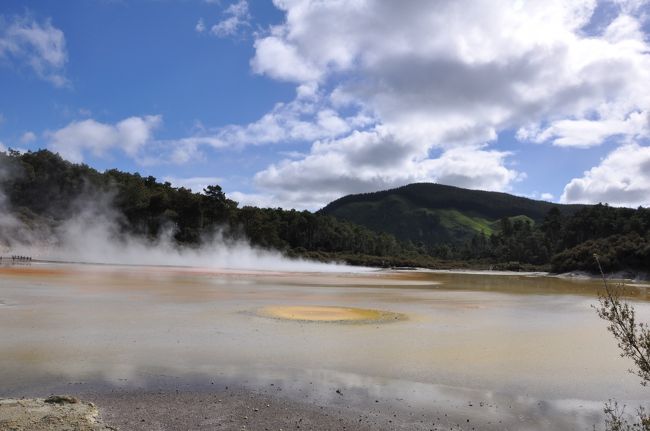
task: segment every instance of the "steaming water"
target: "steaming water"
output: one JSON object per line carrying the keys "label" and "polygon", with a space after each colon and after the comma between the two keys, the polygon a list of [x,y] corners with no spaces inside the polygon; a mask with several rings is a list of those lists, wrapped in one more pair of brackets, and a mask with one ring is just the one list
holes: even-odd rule
{"label": "steaming water", "polygon": [[[530,276],[436,273],[315,273],[223,272],[195,269],[100,266],[36,265],[0,268],[0,396],[28,392],[48,384],[99,381],[137,385],[156,375],[243,379],[253,388],[278,380],[299,392],[308,381],[311,392],[326,398],[336,386],[369,398],[384,396],[424,408],[431,404],[465,413],[469,400],[498,406],[479,414],[485,419],[491,417],[531,424],[548,423],[547,429],[570,429],[577,424],[584,428],[597,421],[603,401],[613,397],[636,404],[650,399],[635,377],[625,372],[632,364],[618,356],[617,346],[592,308],[599,283]],[[357,324],[315,323],[267,318],[255,313],[263,307],[287,305],[352,307],[401,313],[409,318],[389,323]],[[635,305],[643,321],[650,319],[644,286],[635,293]]]}

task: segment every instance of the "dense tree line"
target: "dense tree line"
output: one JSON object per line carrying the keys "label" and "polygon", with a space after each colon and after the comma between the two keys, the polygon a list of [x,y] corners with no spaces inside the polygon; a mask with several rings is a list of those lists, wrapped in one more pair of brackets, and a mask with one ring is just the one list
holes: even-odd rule
{"label": "dense tree line", "polygon": [[97,201],[109,200],[108,207],[115,209],[117,222],[123,232],[155,238],[165,230],[171,230],[176,241],[180,244],[190,246],[197,245],[217,232],[229,238],[245,238],[255,246],[280,250],[294,256],[310,254],[314,258],[328,259],[337,258],[337,254],[382,257],[378,262],[391,263],[395,258],[418,254],[409,245],[398,241],[391,235],[374,232],[366,228],[331,217],[306,211],[286,210],[275,208],[239,207],[238,203],[228,198],[218,185],[210,185],[201,193],[195,193],[186,188],[173,186],[168,182],[158,182],[154,177],[122,172],[114,169],[101,173],[86,165],[71,163],[46,150],[21,154],[13,151],[0,154],[0,183],[7,201],[6,206],[24,223],[32,226],[41,225],[55,226],[90,205],[98,205]]}
{"label": "dense tree line", "polygon": [[321,212],[369,227],[374,230],[388,232],[403,240],[410,242],[421,253],[446,261],[451,267],[457,262],[471,262],[472,266],[512,269],[545,269],[561,272],[576,270],[598,272],[592,254],[599,253],[605,271],[629,270],[650,272],[650,209],[617,208],[606,205],[560,205],[499,193],[465,189],[437,184],[421,183],[379,192],[346,196],[329,204]]}
{"label": "dense tree line", "polygon": [[581,270],[597,273],[599,269],[593,257],[594,253],[600,255],[600,262],[605,271],[633,270],[638,271],[650,271],[650,208],[618,208],[599,204],[585,207],[566,217],[556,208],[552,208],[541,223],[535,225],[530,221],[518,219],[513,221],[507,218],[501,219],[501,229],[489,237],[481,234],[477,235],[470,241],[454,249],[439,250],[436,255],[450,258],[481,259],[497,263],[509,263],[515,267],[519,264],[548,265],[555,272],[563,272]]}
{"label": "dense tree line", "polygon": [[[418,196],[416,192],[431,189],[422,185],[405,189],[410,199],[398,201],[399,206],[409,201],[412,217],[422,212],[422,217],[431,217],[430,211],[417,209],[412,202],[417,199],[430,205],[453,201],[476,212],[479,207],[502,218],[471,237],[435,234],[437,239],[428,243],[366,227],[328,214],[334,211],[313,212],[242,206],[228,198],[217,184],[209,186],[201,193],[144,176],[112,169],[101,173],[87,165],[71,163],[46,150],[21,154],[13,151],[0,154],[0,211],[9,211],[27,227],[56,226],[85,208],[104,200],[105,211],[112,211],[121,231],[153,239],[170,230],[179,245],[192,247],[200,244],[217,232],[229,238],[244,238],[255,246],[280,250],[291,256],[303,256],[323,260],[340,259],[350,263],[383,266],[455,267],[465,266],[513,269],[531,268],[550,269],[560,272],[575,270],[597,271],[592,255],[598,253],[605,271],[629,269],[643,271],[650,270],[650,209],[613,208],[606,205],[557,207],[507,195],[472,191],[436,185],[437,197]],[[416,228],[413,223],[400,224],[400,220],[386,220],[399,228],[396,232]],[[453,193],[468,194],[479,201],[472,206]],[[344,198],[329,206],[335,209],[350,204]],[[510,216],[524,208],[538,219],[523,215]],[[362,195],[364,205],[376,194]],[[387,213],[377,211],[376,222]],[[384,205],[393,205],[391,199],[385,200]],[[440,229],[442,225],[437,224],[430,229]],[[517,208],[506,208],[509,202]],[[416,229],[427,229],[424,223]],[[0,243],[3,234],[0,222]],[[546,212],[537,217],[541,208]]]}

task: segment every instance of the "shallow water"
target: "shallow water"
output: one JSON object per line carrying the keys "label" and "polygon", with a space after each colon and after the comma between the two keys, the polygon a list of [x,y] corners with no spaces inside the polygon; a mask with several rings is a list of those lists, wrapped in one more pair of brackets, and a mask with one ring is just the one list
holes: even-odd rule
{"label": "shallow water", "polygon": [[[388,395],[425,408],[428,402],[462,411],[469,399],[516,409],[516,415],[533,424],[554,417],[563,423],[557,430],[568,424],[587,426],[597,421],[603,401],[612,398],[637,403],[650,400],[648,389],[641,387],[637,378],[625,372],[632,363],[619,357],[617,347],[593,309],[599,282],[536,276],[377,271],[351,274],[239,272],[219,273],[208,270],[175,268],[49,265],[0,268],[0,396],[28,392],[45,385],[92,381],[135,385],[144,384],[150,376],[217,376],[245,381],[252,387],[283,380],[289,392],[303,390],[307,381],[314,396],[328,397],[335,385],[367,397]],[[366,321],[350,323],[292,321],[262,316],[256,310],[276,306],[326,306],[380,310],[406,315],[406,319],[386,323]],[[650,320],[650,306],[645,286],[629,290],[641,320]],[[497,410],[482,412],[486,416],[501,414]]]}

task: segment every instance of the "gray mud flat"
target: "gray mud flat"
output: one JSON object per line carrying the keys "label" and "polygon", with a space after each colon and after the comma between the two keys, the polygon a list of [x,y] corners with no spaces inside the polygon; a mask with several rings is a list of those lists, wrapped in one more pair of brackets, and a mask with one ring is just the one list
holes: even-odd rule
{"label": "gray mud flat", "polygon": [[98,408],[92,403],[82,402],[70,397],[62,397],[56,398],[52,397],[47,399],[0,399],[0,430],[5,431],[101,431],[115,430],[113,428],[105,425],[100,421]]}

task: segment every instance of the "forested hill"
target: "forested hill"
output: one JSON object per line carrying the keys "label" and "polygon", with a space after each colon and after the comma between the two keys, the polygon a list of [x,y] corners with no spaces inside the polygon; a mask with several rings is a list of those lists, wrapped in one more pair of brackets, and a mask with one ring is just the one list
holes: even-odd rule
{"label": "forested hill", "polygon": [[322,209],[320,213],[365,226],[376,231],[390,233],[398,238],[420,244],[429,249],[442,243],[451,244],[460,244],[469,240],[477,234],[491,235],[500,230],[500,219],[506,218],[526,220],[534,224],[541,223],[552,208],[557,207],[563,215],[571,215],[584,206],[580,205],[563,205],[530,199],[503,193],[473,190],[432,183],[417,183],[394,189],[371,193],[349,195],[334,201]]}
{"label": "forested hill", "polygon": [[558,272],[578,270],[597,272],[598,268],[593,255],[598,254],[605,271],[630,270],[637,273],[650,273],[650,208],[618,208],[605,205],[560,205],[499,193],[463,189],[435,184],[413,184],[396,189],[373,193],[346,196],[326,206],[318,213],[334,216],[342,220],[365,226],[375,231],[387,233],[414,246],[421,253],[449,262],[488,263],[504,269],[545,268]]}

